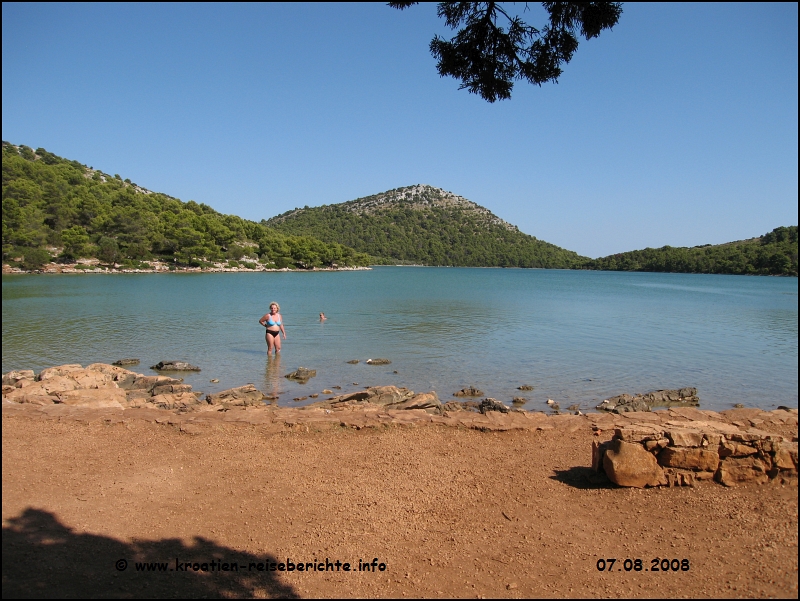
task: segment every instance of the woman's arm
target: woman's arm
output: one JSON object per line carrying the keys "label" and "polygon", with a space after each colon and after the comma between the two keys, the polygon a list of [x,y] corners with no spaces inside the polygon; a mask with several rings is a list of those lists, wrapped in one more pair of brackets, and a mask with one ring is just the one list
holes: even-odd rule
{"label": "woman's arm", "polygon": [[269,314],[264,314],[259,320],[259,322],[262,326],[267,327],[266,321],[269,316]]}
{"label": "woman's arm", "polygon": [[283,334],[284,341],[286,339],[286,335],[283,323],[284,319],[283,321],[282,315],[280,318],[281,326],[280,324],[280,329]]}

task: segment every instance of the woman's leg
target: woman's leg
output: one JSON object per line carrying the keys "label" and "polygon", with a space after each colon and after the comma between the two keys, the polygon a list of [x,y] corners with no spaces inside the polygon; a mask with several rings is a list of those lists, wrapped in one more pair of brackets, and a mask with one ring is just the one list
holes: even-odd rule
{"label": "woman's leg", "polygon": [[281,344],[280,333],[279,333],[275,335],[274,340],[274,345],[276,350],[276,354],[281,352]]}
{"label": "woman's leg", "polygon": [[274,335],[267,331],[265,335],[265,337],[268,347],[268,355],[272,352],[274,345],[274,339],[275,339]]}

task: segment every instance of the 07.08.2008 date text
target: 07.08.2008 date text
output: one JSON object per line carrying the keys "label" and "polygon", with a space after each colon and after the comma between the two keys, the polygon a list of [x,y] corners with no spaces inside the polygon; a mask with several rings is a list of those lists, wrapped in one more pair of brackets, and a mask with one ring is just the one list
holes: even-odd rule
{"label": "07.08.2008 date text", "polygon": [[[642,559],[626,559],[621,561],[621,567],[617,566],[617,571],[629,571],[666,572],[689,571],[690,567],[690,563],[688,559],[677,559],[655,558],[650,560],[651,566],[645,569]],[[596,564],[598,571],[604,571],[609,572],[614,571],[614,565],[618,560],[615,558],[599,559]]]}

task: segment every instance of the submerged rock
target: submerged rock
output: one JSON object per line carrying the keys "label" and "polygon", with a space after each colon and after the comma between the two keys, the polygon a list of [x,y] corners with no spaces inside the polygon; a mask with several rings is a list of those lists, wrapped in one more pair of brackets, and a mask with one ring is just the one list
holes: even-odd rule
{"label": "submerged rock", "polygon": [[367,359],[365,363],[369,365],[384,365],[391,364],[391,360],[383,358],[378,358],[374,359]]}
{"label": "submerged rock", "polygon": [[517,388],[517,389],[523,391],[530,391],[534,390],[534,386],[530,385],[522,385]]}
{"label": "submerged rock", "polygon": [[483,396],[484,392],[475,388],[471,385],[470,387],[464,388],[460,390],[453,394],[453,396],[460,397],[476,397]]}
{"label": "submerged rock", "polygon": [[305,383],[311,378],[316,376],[316,370],[312,370],[301,366],[295,371],[285,375],[285,378],[296,381],[300,383]]}
{"label": "submerged rock", "polygon": [[161,361],[149,369],[160,371],[202,371],[199,367],[193,365],[187,362],[179,361]]}

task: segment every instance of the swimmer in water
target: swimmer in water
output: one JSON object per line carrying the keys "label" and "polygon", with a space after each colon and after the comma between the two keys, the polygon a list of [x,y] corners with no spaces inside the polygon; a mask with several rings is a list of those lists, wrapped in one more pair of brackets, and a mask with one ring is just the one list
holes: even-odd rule
{"label": "swimmer in water", "polygon": [[259,319],[259,323],[266,328],[265,340],[268,346],[268,355],[273,352],[277,355],[281,350],[281,344],[280,335],[283,334],[283,339],[286,340],[286,335],[280,310],[279,304],[273,301],[270,305],[270,312]]}

